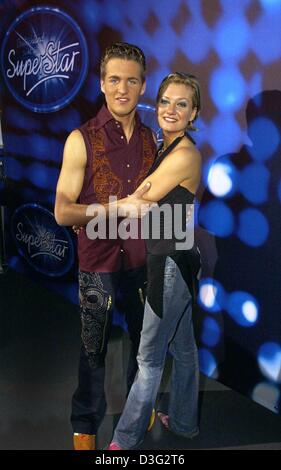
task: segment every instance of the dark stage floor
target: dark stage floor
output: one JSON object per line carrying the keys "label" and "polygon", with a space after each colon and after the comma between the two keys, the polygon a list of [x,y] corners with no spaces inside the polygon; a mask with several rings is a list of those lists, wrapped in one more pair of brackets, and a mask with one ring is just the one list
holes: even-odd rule
{"label": "dark stage floor", "polygon": [[[16,273],[10,270],[5,274],[0,276],[0,408],[0,450],[67,450],[72,448],[72,438],[69,420],[71,396],[75,387],[80,343],[80,324],[78,310],[64,299]],[[158,422],[147,436],[141,448],[146,449],[281,449],[281,421],[279,416],[235,392],[215,382],[201,377],[201,407],[200,434],[191,441],[179,438],[164,430]],[[108,411],[98,437],[98,446],[102,449],[109,442],[114,424],[123,406],[125,391],[124,385],[125,367],[127,352],[127,340],[120,329],[116,326],[110,345],[108,356],[107,379]],[[165,381],[161,391],[167,392]]]}

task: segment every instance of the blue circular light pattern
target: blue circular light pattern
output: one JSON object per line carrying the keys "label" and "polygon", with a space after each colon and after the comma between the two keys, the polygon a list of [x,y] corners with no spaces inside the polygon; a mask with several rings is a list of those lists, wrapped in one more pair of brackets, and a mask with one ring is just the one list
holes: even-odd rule
{"label": "blue circular light pattern", "polygon": [[221,311],[223,309],[225,300],[225,293],[223,288],[221,284],[216,280],[212,278],[204,278],[200,280],[199,294],[198,299],[199,305],[209,312],[213,312],[213,313]]}
{"label": "blue circular light pattern", "polygon": [[216,164],[217,160],[217,156],[213,156],[206,160],[202,168],[202,177],[203,183],[207,186],[208,186],[208,182],[209,174],[213,165]]}
{"label": "blue circular light pattern", "polygon": [[238,226],[237,235],[242,242],[249,246],[254,247],[258,247],[263,245],[266,241],[268,237],[269,231],[269,225],[267,220],[265,216],[259,210],[252,208],[248,208],[241,211],[239,215],[239,221]]}
{"label": "blue circular light pattern", "polygon": [[[158,30],[154,33],[153,38],[152,44],[155,43],[161,43],[161,61],[163,60],[167,64],[174,60],[175,51],[179,48],[178,40],[178,36],[174,33],[174,31],[170,29],[170,34],[168,35],[164,35],[163,37],[163,30],[161,29],[156,29]],[[166,75],[162,75],[161,79],[158,83],[158,87],[163,78]]]}
{"label": "blue circular light pattern", "polygon": [[277,386],[271,383],[265,382],[259,382],[254,388],[251,395],[252,399],[256,402],[274,412],[277,413],[279,409],[280,391]]}
{"label": "blue circular light pattern", "polygon": [[200,208],[199,213],[199,223],[203,225],[207,230],[219,237],[226,237],[232,234],[234,229],[234,218],[233,214],[231,210],[224,202],[220,201],[211,201],[206,204]]}
{"label": "blue circular light pattern", "polygon": [[[228,153],[237,147],[237,143],[242,141],[243,134],[235,118],[232,114],[228,113],[226,114],[219,114],[213,118],[211,122],[208,127],[208,140],[211,144],[215,151],[220,154]],[[220,130],[223,129],[223,132]]]}
{"label": "blue circular light pattern", "polygon": [[279,9],[281,9],[281,0],[260,0],[261,5],[266,9],[273,12]]}
{"label": "blue circular light pattern", "polygon": [[260,204],[266,202],[268,198],[268,190],[270,178],[270,173],[264,165],[256,163],[252,163],[254,164],[250,164],[240,172],[240,176],[239,181],[240,190],[244,197],[250,202],[254,204]]}
{"label": "blue circular light pattern", "polygon": [[242,312],[246,321],[247,321],[252,324],[255,323],[256,323],[258,316],[258,305],[256,301],[251,300],[247,300],[243,302],[242,307]]}
{"label": "blue circular light pattern", "polygon": [[[259,60],[260,60],[261,64],[268,64],[279,59],[281,54],[280,27],[280,15],[276,14],[276,12],[269,12],[269,9],[264,15],[260,15],[253,29],[251,39],[251,47]],[[270,24],[270,30],[268,29]]]}
{"label": "blue circular light pattern", "polygon": [[250,327],[254,325],[258,321],[259,313],[259,306],[257,300],[250,294],[246,292],[240,291],[235,291],[229,295],[227,300],[226,309],[235,322],[240,325],[244,327]]}
{"label": "blue circular light pattern", "polygon": [[214,42],[215,48],[218,54],[222,60],[241,60],[247,53],[249,45],[249,26],[242,15],[238,16],[238,15],[229,19],[221,18],[216,25],[214,35]]}
{"label": "blue circular light pattern", "polygon": [[236,189],[237,181],[237,173],[235,167],[229,162],[218,161],[220,162],[213,164],[209,171],[208,180],[208,187],[212,194],[213,194],[217,197],[227,197],[233,195]]}
{"label": "blue circular light pattern", "polygon": [[272,381],[277,383],[281,383],[281,345],[277,343],[273,342],[264,343],[259,349],[258,354],[258,361],[259,367],[264,376]]}
{"label": "blue circular light pattern", "polygon": [[221,334],[220,328],[218,324],[213,318],[207,317],[204,320],[203,324],[203,328],[201,334],[201,340],[206,346],[213,347],[218,344],[219,340],[220,340]]}
{"label": "blue circular light pattern", "polygon": [[216,360],[214,356],[208,349],[204,348],[199,348],[198,353],[199,357],[200,371],[205,375],[212,378],[216,379],[218,376],[218,371],[217,369],[218,365]]}
{"label": "blue circular light pattern", "polygon": [[259,162],[267,161],[274,153],[277,149],[280,143],[280,132],[277,128],[275,124],[269,118],[263,117],[259,117],[251,121],[249,125],[248,132],[249,137],[253,143],[252,147],[249,147],[249,152],[253,159]]}
{"label": "blue circular light pattern", "polygon": [[180,45],[183,52],[189,59],[193,63],[198,63],[205,59],[209,52],[210,46],[210,32],[200,17],[195,18],[186,25],[182,40]]}
{"label": "blue circular light pattern", "polygon": [[220,111],[228,111],[234,112],[240,108],[244,101],[246,92],[245,87],[245,83],[243,78],[237,67],[231,66],[226,66],[216,69],[213,73],[210,80],[210,94],[214,103]]}

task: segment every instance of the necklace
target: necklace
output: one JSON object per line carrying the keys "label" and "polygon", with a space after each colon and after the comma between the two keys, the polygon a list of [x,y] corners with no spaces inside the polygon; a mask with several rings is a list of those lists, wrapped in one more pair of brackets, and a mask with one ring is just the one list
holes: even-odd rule
{"label": "necklace", "polygon": [[163,142],[162,146],[159,148],[158,153],[157,151],[158,156],[162,155],[165,151],[171,147],[174,148],[177,144],[185,135],[184,133],[183,135],[176,137],[171,143],[167,145]]}
{"label": "necklace", "polygon": [[162,144],[163,145],[159,148],[157,154],[158,152],[158,156],[159,156],[165,151],[167,147]]}

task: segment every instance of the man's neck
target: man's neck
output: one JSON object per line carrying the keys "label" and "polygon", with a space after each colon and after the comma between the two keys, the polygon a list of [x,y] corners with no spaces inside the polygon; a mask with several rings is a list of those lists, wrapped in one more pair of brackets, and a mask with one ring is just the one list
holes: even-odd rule
{"label": "man's neck", "polygon": [[132,115],[134,116],[130,118],[131,119],[124,122],[121,121],[124,132],[124,133],[126,137],[127,142],[129,142],[131,138],[134,131],[135,123],[135,115]]}
{"label": "man's neck", "polygon": [[117,121],[121,123],[124,133],[126,137],[128,143],[133,133],[135,125],[135,111],[126,116],[118,116],[114,113],[113,113],[109,110],[110,112]]}

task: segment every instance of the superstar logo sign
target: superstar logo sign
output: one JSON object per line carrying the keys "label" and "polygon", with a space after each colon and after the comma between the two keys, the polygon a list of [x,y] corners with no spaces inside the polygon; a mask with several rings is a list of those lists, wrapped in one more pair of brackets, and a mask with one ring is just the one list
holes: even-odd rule
{"label": "superstar logo sign", "polygon": [[33,269],[42,273],[48,276],[56,277],[61,276],[70,270],[74,261],[74,249],[72,240],[67,229],[63,227],[58,226],[54,218],[53,214],[46,209],[36,204],[26,204],[18,208],[13,215],[11,227],[14,241],[20,255],[23,256],[28,263]]}
{"label": "superstar logo sign", "polygon": [[12,23],[5,36],[2,48],[2,72],[9,90],[22,105],[36,112],[54,112],[67,105],[78,92],[86,76],[88,64],[88,53],[85,39],[79,27],[69,15],[57,9],[49,7],[36,7],[25,12]]}

